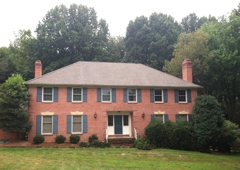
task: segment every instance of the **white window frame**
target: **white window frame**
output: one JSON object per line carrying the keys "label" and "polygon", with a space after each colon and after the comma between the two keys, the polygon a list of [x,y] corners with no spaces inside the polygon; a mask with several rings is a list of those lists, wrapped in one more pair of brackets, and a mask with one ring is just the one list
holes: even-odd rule
{"label": "white window frame", "polygon": [[[112,89],[110,88],[101,88],[101,101],[104,102],[109,103],[107,102],[112,102]],[[103,94],[104,89],[109,89],[110,91],[110,95],[109,93],[110,97],[110,100],[108,101],[104,101],[103,98],[104,95],[108,95],[107,94]]]}
{"label": "white window frame", "polygon": [[[72,97],[71,95],[72,99],[72,102],[82,102],[83,100],[83,92],[82,88],[79,88],[75,87],[77,88],[72,88]],[[79,101],[75,101],[73,96],[74,96],[74,89],[80,89],[81,91],[81,100]],[[79,95],[80,94],[75,94],[75,95]]]}
{"label": "white window frame", "polygon": [[[127,89],[127,101],[130,103],[137,103],[138,99],[137,101],[137,89],[129,89],[131,88]],[[130,98],[129,93],[130,90],[135,90],[135,94],[136,100],[134,101],[129,101],[129,96]]]}
{"label": "white window frame", "polygon": [[186,115],[187,117],[187,122],[189,122],[189,114],[184,114],[179,114],[179,119],[181,119],[180,116],[184,115],[185,116]]}
{"label": "white window frame", "polygon": [[[41,134],[44,135],[52,135],[53,133],[53,116],[44,115],[42,116],[41,117]],[[52,117],[52,132],[50,133],[43,133],[43,128],[44,122],[43,121],[43,117]]]}
{"label": "white window frame", "polygon": [[[161,89],[154,89],[154,102],[157,103],[163,103],[164,102],[163,99],[164,101],[163,94],[163,90]],[[161,91],[162,101],[157,101],[155,100],[156,92],[155,94],[156,90],[160,90]],[[158,96],[159,96],[159,95],[158,94]]]}
{"label": "white window frame", "polygon": [[163,121],[161,122],[165,123],[165,118],[164,114],[155,114],[155,119],[158,120],[157,117],[158,116],[162,116]]}
{"label": "white window frame", "polygon": [[[82,134],[83,132],[83,115],[71,115],[71,134]],[[76,116],[81,116],[81,132],[73,132],[73,117]]]}
{"label": "white window frame", "polygon": [[[187,103],[188,102],[187,99],[187,90],[178,90],[178,97],[179,103]],[[185,101],[180,101],[180,91],[185,91]],[[182,94],[181,96],[183,96]]]}
{"label": "white window frame", "polygon": [[[42,102],[53,102],[54,94],[54,89],[51,87],[43,87],[42,90]],[[52,89],[52,100],[51,101],[49,100],[45,101],[47,100],[44,100],[44,89],[47,88]]]}

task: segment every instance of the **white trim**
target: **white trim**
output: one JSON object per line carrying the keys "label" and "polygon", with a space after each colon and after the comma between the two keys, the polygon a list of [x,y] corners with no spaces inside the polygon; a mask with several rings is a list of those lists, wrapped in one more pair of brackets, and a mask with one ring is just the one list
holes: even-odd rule
{"label": "white trim", "polygon": [[[71,115],[71,134],[82,134],[83,132],[83,116],[81,115]],[[73,132],[73,116],[81,116],[81,132]]]}
{"label": "white trim", "polygon": [[180,101],[179,99],[180,97],[179,92],[182,91],[184,91],[182,90],[178,90],[178,97],[179,103],[188,103],[187,96],[187,90],[185,90],[184,89],[185,93],[185,99],[187,100],[183,101]]}
{"label": "white trim", "polygon": [[[44,135],[52,135],[53,133],[53,116],[51,116],[45,115],[47,116],[44,115],[42,116],[41,117],[41,134]],[[43,117],[52,117],[52,133],[43,133]]]}
{"label": "white trim", "polygon": [[[128,103],[137,103],[138,99],[137,98],[137,89],[132,88],[128,88],[127,91],[127,99]],[[134,101],[129,101],[129,90],[135,90],[135,94],[136,100]]]}
{"label": "white trim", "polygon": [[[42,87],[42,102],[53,102],[54,94],[54,88],[52,87]],[[44,98],[44,88],[51,88],[52,90],[52,100],[51,101],[49,100],[50,101],[45,101]]]}
{"label": "white trim", "polygon": [[[163,89],[154,89],[154,103],[164,103],[164,98]],[[155,101],[155,91],[157,90],[161,90],[162,101]]]}
{"label": "white trim", "polygon": [[[71,97],[73,99],[70,101],[75,102],[82,102],[83,100],[83,92],[82,88],[78,87],[72,87],[72,94]],[[73,94],[74,89],[80,89],[81,91],[81,95],[80,93],[81,97],[80,101],[76,101],[72,100],[75,99],[73,98],[74,94],[74,92]],[[77,95],[79,95],[78,93]]]}
{"label": "white trim", "polygon": [[[106,103],[111,103],[112,101],[112,89],[110,88],[101,88],[101,102]],[[109,89],[110,91],[110,101],[103,101],[103,95],[107,95],[105,94],[103,94],[103,89]]]}

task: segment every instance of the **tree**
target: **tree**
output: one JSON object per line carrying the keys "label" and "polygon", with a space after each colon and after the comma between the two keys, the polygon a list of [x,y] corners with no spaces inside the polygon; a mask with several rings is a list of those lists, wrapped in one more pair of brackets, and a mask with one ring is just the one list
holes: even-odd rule
{"label": "tree", "polygon": [[236,123],[240,124],[240,119],[239,115],[240,111],[240,104],[239,102],[240,94],[240,36],[239,32],[240,18],[234,11],[228,18],[222,17],[219,22],[205,24],[202,28],[203,31],[210,36],[209,45],[209,52],[212,57],[211,61],[209,63],[210,72],[209,83],[212,87],[212,94],[216,96],[219,102],[221,102],[227,119]]}
{"label": "tree", "polygon": [[205,94],[206,93],[208,93],[208,87],[207,85],[209,81],[208,79],[209,69],[209,62],[211,58],[209,54],[208,48],[208,44],[210,37],[202,31],[198,29],[198,31],[190,33],[181,33],[178,38],[178,41],[175,47],[173,54],[174,58],[172,58],[170,62],[166,60],[163,69],[166,72],[181,78],[182,76],[182,63],[187,57],[187,59],[191,59],[193,63],[193,82],[203,86]]}
{"label": "tree", "polygon": [[202,96],[197,96],[195,99],[195,104],[193,110],[194,129],[197,139],[203,150],[208,150],[210,145],[211,146],[216,146],[217,141],[221,134],[224,120],[223,115],[221,108],[221,106],[213,96],[207,95],[200,95]]}
{"label": "tree", "polygon": [[126,50],[125,46],[124,37],[119,36],[117,37],[110,37],[109,42],[108,40],[107,50],[109,54],[106,56],[109,56],[109,59],[106,61],[115,62],[122,62],[125,56]]}
{"label": "tree", "polygon": [[15,35],[15,40],[11,43],[9,48],[10,52],[11,60],[15,68],[17,73],[21,75],[25,80],[28,80],[34,77],[34,63],[37,59],[36,52],[37,47],[36,40],[32,35],[31,31],[29,30],[20,30],[18,34]]}
{"label": "tree", "polygon": [[106,61],[106,54],[108,54],[106,50],[109,37],[108,28],[106,21],[101,19],[98,23],[95,10],[86,6],[81,5],[72,4],[69,9],[63,5],[57,6],[49,11],[48,11],[46,15],[41,22],[40,21],[36,30],[37,36],[37,49],[36,54],[43,64],[43,74],[48,72],[70,64],[80,60],[87,61]]}
{"label": "tree", "polygon": [[15,72],[15,69],[12,62],[10,58],[10,52],[9,48],[3,47],[1,47],[0,50],[0,84],[4,83],[11,74]]}
{"label": "tree", "polygon": [[174,49],[174,45],[177,41],[177,38],[180,33],[180,28],[179,24],[175,21],[173,17],[160,13],[154,13],[148,18],[143,16],[135,18],[135,21],[130,21],[128,25],[125,39],[126,47],[126,55],[123,61],[126,62],[142,63],[150,66],[159,70],[161,70],[164,64],[164,60],[169,60],[173,57],[172,53]]}
{"label": "tree", "polygon": [[30,95],[28,92],[27,88],[24,84],[24,81],[20,75],[13,75],[7,79],[5,83],[3,83],[0,87],[0,128],[4,129],[8,132],[17,132],[17,136],[20,133],[25,133],[31,130],[32,124],[29,120],[28,108],[29,104],[29,99]]}
{"label": "tree", "polygon": [[189,33],[197,31],[204,23],[209,22],[215,22],[218,20],[213,16],[209,15],[209,17],[208,18],[204,16],[200,18],[199,19],[195,13],[190,13],[189,15],[183,18],[181,24],[182,28],[182,32]]}

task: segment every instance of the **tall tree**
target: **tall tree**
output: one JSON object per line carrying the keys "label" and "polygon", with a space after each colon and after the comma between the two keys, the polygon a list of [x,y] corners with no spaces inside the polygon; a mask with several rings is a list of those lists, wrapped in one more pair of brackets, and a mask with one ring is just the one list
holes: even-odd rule
{"label": "tall tree", "polygon": [[204,23],[209,22],[215,22],[218,20],[215,17],[210,15],[207,17],[204,16],[200,18],[194,13],[190,13],[190,14],[182,19],[181,24],[182,28],[182,32],[189,33],[197,31]]}
{"label": "tall tree", "polygon": [[145,64],[155,68],[161,70],[164,64],[164,60],[169,60],[173,57],[172,54],[174,48],[174,44],[177,42],[177,38],[180,33],[180,28],[179,24],[175,21],[173,17],[160,13],[154,13],[148,18],[143,16],[135,18],[135,21],[130,21],[127,29],[125,41],[126,45],[126,55],[123,61],[126,62],[136,62]]}
{"label": "tall tree", "polygon": [[163,69],[166,72],[181,78],[182,76],[182,67],[181,65],[184,59],[191,59],[193,63],[193,82],[203,86],[204,92],[204,93],[208,93],[208,87],[209,79],[208,81],[209,67],[209,61],[211,60],[211,56],[209,53],[208,48],[208,44],[210,37],[202,31],[198,29],[198,31],[190,33],[181,33],[179,36],[178,41],[176,45],[173,53],[174,57],[169,61],[166,60]]}
{"label": "tall tree", "polygon": [[10,52],[9,48],[3,47],[1,47],[0,50],[0,84],[4,83],[11,74],[15,72],[15,69],[12,62],[10,58]]}
{"label": "tall tree", "polygon": [[42,60],[43,66],[43,72],[45,73],[70,64],[77,61],[81,60],[90,61],[94,60],[98,61],[103,60],[106,54],[105,48],[106,50],[108,39],[109,39],[108,26],[105,20],[101,19],[98,23],[95,10],[86,6],[73,4],[68,8],[63,5],[57,6],[49,11],[48,11],[46,15],[41,22],[40,21],[36,30],[37,34],[38,49],[37,52],[38,59]]}
{"label": "tall tree", "polygon": [[24,133],[29,132],[32,126],[31,122],[29,120],[28,108],[29,104],[29,99],[30,95],[28,92],[27,88],[24,84],[24,81],[20,75],[12,75],[12,76],[8,78],[8,80],[0,86],[0,128],[4,129],[8,132],[17,132],[17,134],[22,133]]}
{"label": "tall tree", "polygon": [[240,95],[240,76],[239,78],[240,72],[240,33],[239,35],[240,16],[233,12],[228,18],[223,18],[217,23],[211,23],[205,24],[202,28],[204,32],[208,34],[211,38],[209,42],[209,49],[212,56],[212,59],[210,63],[210,73],[211,77],[209,79],[209,83],[211,83],[213,93],[218,99],[222,104],[224,108],[224,111],[228,119],[232,121],[240,124],[240,119],[239,115],[240,113],[240,105],[239,101]]}
{"label": "tall tree", "polygon": [[17,73],[21,75],[24,79],[28,80],[32,78],[33,78],[34,72],[33,74],[34,68],[34,62],[35,62],[37,58],[35,54],[36,52],[37,47],[36,40],[32,35],[31,31],[29,30],[20,30],[15,36],[15,40],[11,43],[9,49],[10,49],[11,59],[12,62],[15,68]]}

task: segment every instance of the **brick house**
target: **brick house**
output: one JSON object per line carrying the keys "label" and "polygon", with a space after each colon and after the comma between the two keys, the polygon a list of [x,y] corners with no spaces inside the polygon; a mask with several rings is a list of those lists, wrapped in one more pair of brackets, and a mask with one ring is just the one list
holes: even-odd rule
{"label": "brick house", "polygon": [[192,64],[190,60],[186,60],[182,63],[183,79],[178,78],[173,76],[141,64],[125,63],[91,62],[86,62],[80,61],[49,73],[42,75],[42,65],[40,61],[36,61],[35,66],[35,78],[26,82],[31,94],[29,112],[34,126],[28,135],[28,140],[32,142],[34,135],[39,134],[45,135],[45,142],[54,142],[55,135],[62,135],[66,136],[68,141],[70,134],[80,135],[82,141],[88,141],[88,137],[93,134],[98,134],[99,140],[104,141],[116,137],[123,136],[132,138],[137,135],[143,137],[145,128],[152,119],[159,119],[164,122],[168,120],[175,121],[179,118],[183,119],[187,121],[191,121],[191,115],[195,97],[197,96],[197,89],[202,87],[192,83]]}

